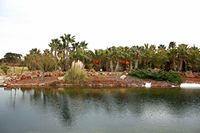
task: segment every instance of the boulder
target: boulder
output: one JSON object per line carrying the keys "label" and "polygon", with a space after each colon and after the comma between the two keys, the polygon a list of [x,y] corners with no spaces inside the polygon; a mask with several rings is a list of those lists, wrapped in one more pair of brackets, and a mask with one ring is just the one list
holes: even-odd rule
{"label": "boulder", "polygon": [[127,76],[126,75],[122,75],[121,77],[120,75],[120,79],[124,80],[124,78],[125,80]]}
{"label": "boulder", "polygon": [[64,76],[60,76],[62,77],[58,77],[58,80],[62,81],[63,79],[64,81]]}

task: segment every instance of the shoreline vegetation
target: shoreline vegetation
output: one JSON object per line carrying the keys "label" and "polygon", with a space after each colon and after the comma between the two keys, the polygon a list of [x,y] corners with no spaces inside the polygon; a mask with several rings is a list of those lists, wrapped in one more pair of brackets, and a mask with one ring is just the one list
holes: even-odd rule
{"label": "shoreline vegetation", "polygon": [[49,49],[46,49],[42,52],[36,48],[31,49],[24,57],[21,54],[9,52],[0,60],[0,85],[8,87],[18,87],[23,86],[27,87],[38,86],[56,86],[60,87],[65,86],[70,86],[102,87],[135,87],[144,87],[146,83],[151,83],[151,87],[157,88],[162,88],[179,87],[180,83],[184,82],[189,83],[200,83],[200,53],[199,48],[194,46],[190,47],[186,44],[181,44],[177,45],[175,42],[171,42],[167,45],[161,44],[157,47],[154,45],[147,44],[141,45],[134,45],[130,47],[126,46],[112,47],[105,49],[101,49],[91,50],[87,49],[87,45],[86,41],[76,41],[74,36],[70,34],[65,34],[57,38],[52,39],[49,44]]}

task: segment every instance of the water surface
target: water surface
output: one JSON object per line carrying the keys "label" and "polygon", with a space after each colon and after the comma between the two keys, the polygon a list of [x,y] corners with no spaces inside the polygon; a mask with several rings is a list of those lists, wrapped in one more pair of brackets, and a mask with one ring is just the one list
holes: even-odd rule
{"label": "water surface", "polygon": [[200,90],[163,89],[82,89],[75,88],[67,89],[60,88],[54,89],[45,89],[41,88],[29,89],[22,89],[18,88],[8,89],[0,88],[0,133],[200,133]]}

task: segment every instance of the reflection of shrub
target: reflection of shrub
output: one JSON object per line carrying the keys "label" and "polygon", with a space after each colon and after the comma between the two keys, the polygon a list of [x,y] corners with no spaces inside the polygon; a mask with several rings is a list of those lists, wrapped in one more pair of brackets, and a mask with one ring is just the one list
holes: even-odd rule
{"label": "reflection of shrub", "polygon": [[155,71],[151,69],[143,69],[139,70],[133,70],[133,71],[129,73],[129,75],[143,79],[151,79],[161,81],[168,81],[174,83],[181,83],[182,81],[181,77],[177,72],[173,71],[168,71],[170,72],[164,71]]}
{"label": "reflection of shrub", "polygon": [[76,61],[78,62],[72,62],[72,66],[71,67],[66,73],[64,77],[65,82],[74,82],[82,80],[87,78],[87,75],[85,69],[84,71],[84,66],[82,62],[80,61]]}
{"label": "reflection of shrub", "polygon": [[7,75],[9,70],[9,67],[5,65],[3,65],[2,64],[1,69],[4,73],[5,74]]}

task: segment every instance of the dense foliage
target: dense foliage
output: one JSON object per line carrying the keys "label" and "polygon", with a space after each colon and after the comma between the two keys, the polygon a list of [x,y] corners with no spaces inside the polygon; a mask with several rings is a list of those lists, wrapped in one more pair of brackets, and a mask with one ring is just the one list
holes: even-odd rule
{"label": "dense foliage", "polygon": [[174,83],[181,83],[182,81],[181,76],[179,75],[180,74],[174,71],[168,71],[170,72],[156,70],[148,69],[137,69],[139,70],[134,70],[129,73],[129,75],[143,79],[151,79],[161,81],[168,81]]}
{"label": "dense foliage", "polygon": [[51,71],[55,70],[56,64],[56,62],[51,54],[48,54],[47,50],[46,52],[45,50],[43,54],[41,53],[40,52],[38,49],[33,49],[29,51],[31,52],[30,53],[26,55],[25,59],[25,63],[29,70],[40,70],[44,72]]}
{"label": "dense foliage", "polygon": [[[70,34],[65,34],[57,38],[52,39],[49,44],[50,49],[46,49],[42,52],[36,48],[32,49],[24,58],[24,64],[31,70],[38,70],[47,71],[60,70],[65,71],[69,70],[71,62],[79,60],[85,64],[85,69],[94,69],[98,72],[101,68],[104,71],[130,71],[140,69],[157,69],[165,71],[177,71],[182,72],[187,71],[200,72],[200,53],[199,48],[194,46],[190,47],[186,44],[181,44],[177,45],[175,42],[171,42],[167,45],[161,44],[157,47],[154,45],[147,44],[141,45],[123,46],[115,47],[115,46],[104,49],[88,50],[87,47],[88,43],[84,41],[76,41],[76,38]],[[14,53],[7,53],[4,58],[0,60],[1,62],[15,64],[21,62],[21,55]]]}

